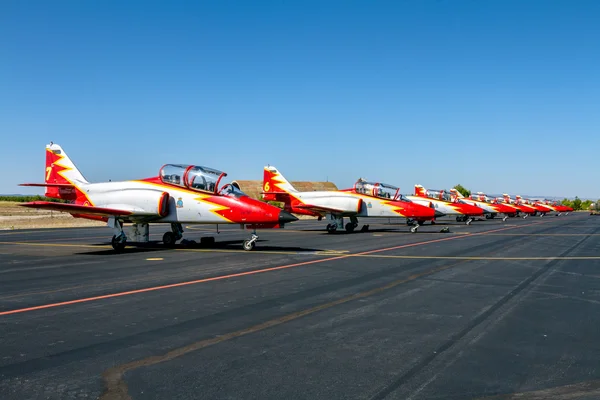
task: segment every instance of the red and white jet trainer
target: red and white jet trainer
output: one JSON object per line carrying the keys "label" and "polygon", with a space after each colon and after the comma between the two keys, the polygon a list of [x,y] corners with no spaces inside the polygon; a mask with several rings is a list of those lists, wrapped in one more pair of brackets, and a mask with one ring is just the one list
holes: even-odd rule
{"label": "red and white jet trainer", "polygon": [[46,146],[46,165],[45,184],[28,183],[21,186],[37,186],[46,188],[45,195],[52,198],[67,200],[68,204],[42,201],[21,204],[26,207],[54,210],[70,213],[75,217],[103,220],[114,230],[112,245],[115,250],[124,249],[127,239],[123,226],[123,222],[132,222],[134,235],[137,241],[149,241],[149,223],[171,223],[171,231],[164,234],[163,243],[167,246],[173,246],[182,236],[183,231],[182,224],[238,224],[254,230],[250,238],[243,242],[244,250],[252,250],[258,238],[256,228],[274,228],[283,227],[285,223],[296,221],[296,217],[276,207],[249,197],[231,183],[218,187],[226,173],[210,168],[191,165],[167,164],[162,167],[158,176],[141,180],[95,183],[88,182],[59,145],[51,143]]}
{"label": "red and white jet trainer", "polygon": [[450,194],[445,192],[444,190],[427,190],[421,185],[416,184],[415,187],[415,196],[406,196],[412,201],[423,205],[432,206],[437,210],[447,215],[456,215],[456,220],[465,222],[468,226],[476,216],[483,216],[484,210],[477,206],[453,201]]}
{"label": "red and white jet trainer", "polygon": [[[287,211],[299,214],[316,216],[321,218],[326,214],[332,222],[327,225],[327,232],[332,233],[344,229],[348,232],[353,232],[358,225],[358,217],[406,218],[416,221],[418,225],[411,227],[411,232],[415,233],[422,222],[443,215],[431,208],[408,201],[399,193],[399,189],[393,186],[379,183],[373,183],[359,180],[352,189],[333,191],[321,191],[299,192],[283,177],[275,167],[267,166],[264,168],[263,189],[263,198],[267,200],[283,202]],[[344,225],[344,217],[349,217],[351,221]],[[369,226],[365,225],[362,230],[368,230]]]}
{"label": "red and white jet trainer", "polygon": [[450,189],[451,197],[454,201],[473,205],[481,208],[484,210],[486,219],[493,219],[498,214],[504,214],[503,221],[506,221],[507,218],[515,213],[515,208],[502,204],[492,204],[482,192],[478,192],[477,195],[471,195],[467,198],[462,195],[459,191],[454,188]]}

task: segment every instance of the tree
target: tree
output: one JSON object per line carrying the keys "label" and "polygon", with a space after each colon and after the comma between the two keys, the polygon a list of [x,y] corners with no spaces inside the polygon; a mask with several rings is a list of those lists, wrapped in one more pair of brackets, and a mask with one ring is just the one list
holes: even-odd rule
{"label": "tree", "polygon": [[581,210],[589,210],[591,205],[593,202],[593,201],[588,199],[588,200],[583,201],[581,205]]}
{"label": "tree", "polygon": [[577,211],[577,210],[581,210],[582,205],[582,201],[576,196],[572,203],[572,208]]}
{"label": "tree", "polygon": [[466,189],[462,185],[458,184],[459,185],[454,186],[454,190],[455,189],[465,197],[469,197],[471,195],[471,191]]}

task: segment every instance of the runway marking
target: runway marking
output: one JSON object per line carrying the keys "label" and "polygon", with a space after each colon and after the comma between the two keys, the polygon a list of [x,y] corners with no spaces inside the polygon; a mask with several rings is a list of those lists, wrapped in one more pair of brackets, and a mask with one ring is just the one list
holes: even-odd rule
{"label": "runway marking", "polygon": [[34,246],[57,247],[69,247],[92,248],[99,249],[104,248],[113,248],[108,245],[92,245],[76,244],[54,243],[45,243],[23,242],[6,242],[0,241],[0,244],[5,245],[15,245]]}
{"label": "runway marking", "polygon": [[146,258],[147,261],[162,261],[165,259],[163,258]]}
{"label": "runway marking", "polygon": [[380,258],[401,259],[432,259],[465,260],[502,260],[506,261],[515,260],[600,260],[600,256],[573,256],[561,257],[557,256],[525,257],[497,257],[475,256],[422,256],[400,255],[369,255],[371,254],[363,255],[357,254],[355,255],[351,254],[347,257]]}
{"label": "runway marking", "polygon": [[[192,285],[241,277],[288,269],[303,266],[332,261],[358,256],[425,245],[435,243],[483,235],[489,232],[495,232],[510,229],[514,229],[514,227],[509,227],[479,233],[470,235],[448,237],[419,242],[379,249],[372,250],[351,254],[346,254],[337,256],[327,257],[320,259],[254,270],[188,281],[127,291],[112,293],[104,295],[77,299],[66,301],[46,304],[0,312],[0,316],[9,315],[77,304],[138,294]],[[539,222],[528,224],[518,226],[523,227],[542,224],[547,222]]]}
{"label": "runway marking", "polygon": [[361,292],[336,300],[307,309],[282,316],[247,328],[232,332],[209,339],[205,339],[170,351],[160,356],[152,356],[113,367],[106,370],[102,375],[106,388],[98,400],[123,400],[130,399],[127,385],[123,379],[124,373],[142,367],[146,367],[168,361],[192,352],[218,344],[222,342],[254,333],[273,327],[340,305],[356,300],[372,296],[425,276],[431,275],[456,266],[465,262],[465,260],[455,263],[408,276],[410,277],[397,280],[377,288]]}
{"label": "runway marking", "polygon": [[600,236],[600,234],[589,234],[581,233],[565,234],[539,233],[493,233],[489,235],[492,236]]}

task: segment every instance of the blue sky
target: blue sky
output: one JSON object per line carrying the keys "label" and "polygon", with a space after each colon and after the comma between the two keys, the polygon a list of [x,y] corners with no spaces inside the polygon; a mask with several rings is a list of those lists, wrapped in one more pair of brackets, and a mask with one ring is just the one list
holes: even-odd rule
{"label": "blue sky", "polygon": [[430,188],[447,188],[459,183],[473,190],[555,196],[600,197],[597,175],[600,140],[600,24],[600,1],[458,1],[188,1],[11,1],[0,3],[0,132],[5,144],[0,193],[41,193],[37,190],[15,186],[22,182],[43,181],[45,144],[51,141],[61,144],[89,181],[131,179],[154,176],[163,163],[192,163],[224,170],[230,179],[261,179],[264,164],[276,165],[289,180],[330,180],[344,188],[360,177],[399,185],[403,192],[412,192],[415,182]]}

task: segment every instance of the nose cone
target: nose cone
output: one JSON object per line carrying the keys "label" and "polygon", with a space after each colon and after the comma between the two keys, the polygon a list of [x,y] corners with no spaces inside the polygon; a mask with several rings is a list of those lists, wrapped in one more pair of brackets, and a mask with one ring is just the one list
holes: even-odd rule
{"label": "nose cone", "polygon": [[298,220],[298,218],[293,215],[285,210],[280,210],[278,220],[280,224],[283,224],[293,222]]}
{"label": "nose cone", "polygon": [[473,216],[479,216],[483,215],[484,211],[483,209],[479,207],[466,204],[464,204],[461,211],[466,215]]}
{"label": "nose cone", "polygon": [[434,217],[437,218],[445,216],[445,213],[443,213],[437,210],[435,210]]}
{"label": "nose cone", "polygon": [[412,218],[425,218],[430,219],[435,217],[435,209],[420,204],[414,203],[409,203],[404,206],[404,216]]}

